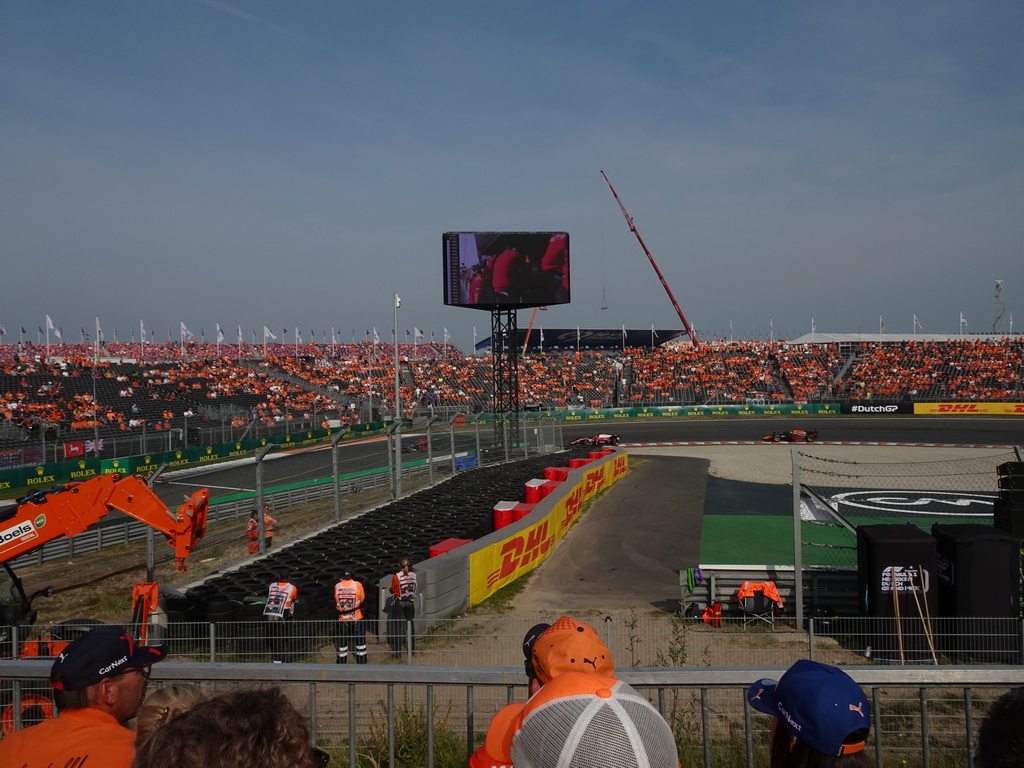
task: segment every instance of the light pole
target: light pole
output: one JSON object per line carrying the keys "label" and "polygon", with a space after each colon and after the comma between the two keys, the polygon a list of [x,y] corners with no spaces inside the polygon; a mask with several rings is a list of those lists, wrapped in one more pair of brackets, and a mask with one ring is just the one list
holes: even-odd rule
{"label": "light pole", "polygon": [[398,333],[397,311],[401,303],[400,297],[395,291],[394,296],[394,326],[394,391],[395,439],[394,443],[395,449],[395,490],[396,498],[400,498],[402,494],[402,467],[401,454],[402,450],[401,431],[400,387],[399,368]]}

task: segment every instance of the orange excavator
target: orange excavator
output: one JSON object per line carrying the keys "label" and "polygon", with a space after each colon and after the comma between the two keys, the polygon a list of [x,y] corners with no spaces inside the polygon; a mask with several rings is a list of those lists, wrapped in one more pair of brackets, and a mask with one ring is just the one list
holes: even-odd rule
{"label": "orange excavator", "polygon": [[[37,617],[31,602],[38,596],[52,594],[52,590],[47,589],[28,596],[9,563],[16,558],[62,536],[72,536],[85,530],[112,512],[119,511],[143,522],[164,534],[170,547],[174,547],[179,572],[185,572],[184,561],[199,543],[206,531],[209,490],[204,488],[195,492],[173,511],[153,492],[141,475],[103,474],[83,481],[71,482],[33,493],[19,500],[19,504],[0,513],[0,612],[0,638],[6,636],[9,628],[32,625]],[[142,599],[151,605],[156,599],[144,595]],[[140,591],[137,585],[136,594],[138,604]]]}
{"label": "orange excavator", "polygon": [[[59,485],[23,497],[16,506],[0,511],[0,641],[5,647],[12,634],[35,623],[37,611],[32,608],[34,598],[54,593],[49,587],[29,596],[10,564],[16,558],[62,536],[72,536],[85,530],[112,512],[119,511],[143,522],[164,534],[170,547],[174,547],[179,572],[185,572],[184,561],[200,542],[206,532],[209,492],[206,488],[195,492],[174,512],[153,492],[142,476],[135,475],[105,474],[82,481]],[[135,584],[131,631],[145,643],[150,615],[157,610],[158,585],[154,583]],[[48,691],[24,693],[20,703],[22,719],[37,720],[54,716]],[[53,637],[19,643],[19,657],[57,656],[69,642],[55,633]],[[14,708],[0,692],[0,738],[14,727]],[[66,625],[94,625],[90,620],[72,620]]]}

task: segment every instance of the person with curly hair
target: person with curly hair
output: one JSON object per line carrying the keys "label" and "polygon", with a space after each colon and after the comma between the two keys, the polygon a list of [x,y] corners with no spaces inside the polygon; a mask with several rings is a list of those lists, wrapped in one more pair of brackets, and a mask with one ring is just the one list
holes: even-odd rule
{"label": "person with curly hair", "polygon": [[974,759],[974,768],[1019,768],[1024,765],[1024,733],[1019,726],[1024,718],[1024,687],[1018,687],[1010,690],[998,698],[991,706],[980,727]]}
{"label": "person with curly hair", "polygon": [[242,766],[259,766],[263,768],[321,768],[328,764],[327,754],[310,746],[310,729],[307,721],[278,687],[260,689],[238,689],[212,697],[183,712],[156,729],[137,749],[132,768],[238,768]]}

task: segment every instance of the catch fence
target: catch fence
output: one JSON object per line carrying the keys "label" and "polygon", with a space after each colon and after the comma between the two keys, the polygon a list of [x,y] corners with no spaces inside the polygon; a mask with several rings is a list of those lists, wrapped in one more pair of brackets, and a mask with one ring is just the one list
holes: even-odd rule
{"label": "catch fence", "polygon": [[[372,489],[394,487],[394,471],[386,465],[395,448],[383,437],[372,444],[380,447],[376,455],[348,451],[350,444],[341,442],[297,451],[292,447],[275,445],[262,454],[242,456],[235,460],[163,473],[153,481],[153,489],[172,510],[180,504],[183,497],[206,485],[209,473],[229,473],[230,495],[212,497],[208,515],[210,525],[246,518],[255,507],[270,504],[286,538],[294,538],[297,529],[288,527],[291,510],[313,504],[321,510],[304,521],[303,531],[337,522],[354,511],[345,500]],[[562,450],[561,424],[551,419],[521,419],[518,439],[495,448],[493,430],[477,422],[468,429],[455,429],[451,423],[427,424],[404,435],[400,465],[402,478],[421,482],[406,484],[405,493],[438,483],[465,469],[554,452]],[[48,542],[13,562],[15,568],[36,565],[123,545],[143,542],[153,536],[153,529],[140,521],[117,515],[77,535]],[[158,555],[158,560],[172,560],[170,554]]]}
{"label": "catch fence", "polygon": [[947,456],[938,448],[936,459],[927,461],[868,461],[852,458],[839,447],[817,446],[813,448],[793,448],[793,487],[800,490],[799,507],[793,511],[802,566],[853,567],[857,566],[857,541],[855,528],[860,525],[913,523],[927,531],[933,523],[991,523],[993,505],[998,493],[997,466],[1017,459],[1017,452],[1004,450],[968,453],[958,448],[955,456]]}

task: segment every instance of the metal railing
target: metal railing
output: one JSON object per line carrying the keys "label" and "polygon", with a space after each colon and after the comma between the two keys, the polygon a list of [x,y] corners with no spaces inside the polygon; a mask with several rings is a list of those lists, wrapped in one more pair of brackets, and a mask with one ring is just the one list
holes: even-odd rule
{"label": "metal railing", "polygon": [[[719,627],[677,617],[621,616],[581,617],[593,625],[620,665],[632,667],[732,666],[738,658],[746,664],[783,667],[802,657],[838,666],[953,666],[964,664],[1020,665],[1024,670],[1021,645],[1024,622],[1018,619],[936,618],[930,635],[906,621],[897,633],[894,619],[881,617],[839,617],[809,619],[809,630],[797,629],[791,621],[776,620],[774,627],[751,623],[742,617],[723,617]],[[332,663],[338,622],[332,607],[312,618],[270,623],[261,616],[267,591],[247,592],[240,585],[238,593],[218,595],[214,601],[183,599],[166,605],[167,614],[158,614],[149,631],[151,640],[166,643],[172,658],[197,662],[234,663],[269,663],[273,651],[280,649],[283,660],[296,663]],[[371,663],[422,666],[514,666],[522,663],[522,639],[527,629],[541,622],[553,622],[556,616],[499,617],[471,615],[447,621],[407,643],[408,624],[403,621],[364,619],[368,643],[368,656]],[[20,627],[20,633],[0,650],[0,655],[17,657],[29,637],[67,639],[61,624]]]}
{"label": "metal railing", "polygon": [[[413,765],[436,766],[461,765],[481,742],[493,715],[507,703],[526,699],[526,681],[521,667],[471,667],[292,664],[200,664],[168,661],[154,666],[151,684],[188,683],[210,694],[240,685],[280,685],[309,719],[315,743],[332,753],[332,765]],[[877,765],[970,765],[977,727],[992,700],[1010,687],[1024,685],[1024,668],[992,667],[850,667],[846,669],[864,689],[871,703],[873,727],[869,745]],[[619,667],[616,675],[644,693],[674,729],[683,765],[763,765],[768,743],[769,718],[753,713],[744,701],[747,688],[756,679],[780,676],[785,667],[657,668]],[[0,676],[10,691],[15,727],[21,727],[21,702],[24,695],[46,691],[50,661],[0,661]],[[409,758],[411,743],[423,756]]]}

